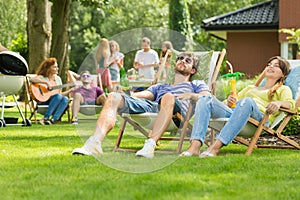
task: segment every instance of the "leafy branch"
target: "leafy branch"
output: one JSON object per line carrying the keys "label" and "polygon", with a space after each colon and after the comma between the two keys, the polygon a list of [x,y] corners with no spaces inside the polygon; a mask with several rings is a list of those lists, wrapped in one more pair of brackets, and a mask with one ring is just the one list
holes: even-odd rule
{"label": "leafy branch", "polygon": [[298,51],[300,51],[300,28],[296,29],[295,28],[287,29],[283,28],[285,29],[280,29],[279,32],[281,33],[285,33],[289,35],[285,38],[291,42],[299,44],[298,45]]}

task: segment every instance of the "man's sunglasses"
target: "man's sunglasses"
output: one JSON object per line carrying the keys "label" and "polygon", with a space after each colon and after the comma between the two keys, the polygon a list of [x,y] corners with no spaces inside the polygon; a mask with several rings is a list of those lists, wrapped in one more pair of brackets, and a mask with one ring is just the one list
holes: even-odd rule
{"label": "man's sunglasses", "polygon": [[183,59],[186,63],[191,64],[192,64],[193,61],[192,58],[189,57],[179,56],[178,55],[176,63],[179,59],[181,62]]}
{"label": "man's sunglasses", "polygon": [[92,76],[88,74],[82,74],[81,77],[84,78],[90,78]]}

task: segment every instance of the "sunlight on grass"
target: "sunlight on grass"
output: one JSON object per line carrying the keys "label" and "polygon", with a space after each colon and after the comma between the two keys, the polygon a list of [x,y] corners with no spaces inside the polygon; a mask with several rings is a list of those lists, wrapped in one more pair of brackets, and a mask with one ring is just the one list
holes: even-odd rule
{"label": "sunlight on grass", "polygon": [[[245,199],[300,199],[300,193],[297,187],[300,177],[299,161],[300,157],[299,151],[291,150],[257,149],[249,156],[244,156],[245,146],[233,144],[223,148],[218,157],[203,159],[197,157],[185,158],[180,158],[175,154],[160,154],[156,153],[154,159],[136,158],[134,153],[114,152],[113,149],[118,132],[118,124],[103,143],[104,155],[100,157],[72,156],[71,153],[74,148],[82,146],[87,137],[93,133],[95,122],[89,123],[85,121],[78,126],[67,124],[58,124],[51,126],[34,125],[30,127],[11,126],[0,129],[0,199],[119,199]],[[124,135],[121,147],[128,147],[139,150],[143,145],[146,138],[136,132],[129,126]],[[172,142],[162,142],[162,146],[157,148],[163,151],[175,149],[177,143]],[[189,143],[185,142],[184,150]]]}

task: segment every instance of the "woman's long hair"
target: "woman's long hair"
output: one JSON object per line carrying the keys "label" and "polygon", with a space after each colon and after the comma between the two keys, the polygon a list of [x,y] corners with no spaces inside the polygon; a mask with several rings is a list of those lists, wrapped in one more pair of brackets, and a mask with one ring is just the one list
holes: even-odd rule
{"label": "woman's long hair", "polygon": [[112,40],[110,42],[109,40],[110,52],[112,54],[115,52],[112,52],[112,46],[115,45],[116,47],[116,52],[119,52],[120,51],[120,47],[118,43],[116,41]]}
{"label": "woman's long hair", "polygon": [[[169,41],[165,41],[161,44],[164,45],[165,45],[167,49],[168,50],[172,50],[173,48],[173,46],[171,42]],[[161,51],[161,58],[165,57],[165,56],[167,52],[168,51],[163,52],[165,51]],[[171,54],[169,54],[168,57],[169,59],[171,56]]]}
{"label": "woman's long hair", "polygon": [[49,77],[50,73],[50,67],[54,65],[56,62],[57,64],[57,59],[52,57],[53,58],[48,58],[43,61],[40,65],[36,71],[37,76],[38,75],[41,75],[45,77]]}
{"label": "woman's long hair", "polygon": [[279,62],[279,67],[281,70],[284,76],[277,80],[277,81],[273,87],[271,88],[270,89],[268,93],[268,98],[270,102],[273,98],[275,94],[277,89],[281,87],[283,85],[286,78],[290,71],[290,65],[288,61],[284,59],[279,56],[274,56],[269,59],[268,62],[269,63],[273,60],[277,59]]}
{"label": "woman's long hair", "polygon": [[97,49],[95,57],[98,63],[103,57],[106,58],[110,57],[110,50],[109,41],[107,39],[103,38],[99,41],[99,45]]}

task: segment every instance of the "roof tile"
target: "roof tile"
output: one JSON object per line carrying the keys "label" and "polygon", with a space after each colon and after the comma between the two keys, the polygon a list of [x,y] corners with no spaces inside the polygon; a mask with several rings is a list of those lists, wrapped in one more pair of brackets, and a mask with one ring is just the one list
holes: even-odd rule
{"label": "roof tile", "polygon": [[261,29],[277,29],[279,23],[278,0],[272,0],[270,1],[256,4],[252,6],[241,9],[221,15],[213,17],[203,20],[202,27],[206,30],[238,30]]}

